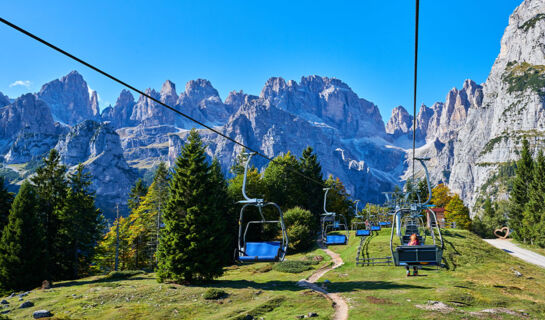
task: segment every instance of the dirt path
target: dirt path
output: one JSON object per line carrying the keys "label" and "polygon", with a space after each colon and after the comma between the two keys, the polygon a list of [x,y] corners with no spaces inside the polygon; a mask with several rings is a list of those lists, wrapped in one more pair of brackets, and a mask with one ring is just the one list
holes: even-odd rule
{"label": "dirt path", "polygon": [[340,255],[326,248],[321,246],[321,249],[325,251],[331,258],[334,264],[319,269],[309,277],[298,282],[298,285],[309,288],[322,294],[332,301],[333,306],[335,310],[333,320],[348,320],[348,305],[345,300],[342,296],[336,293],[329,293],[326,288],[323,288],[315,284],[323,275],[332,270],[340,266],[344,263]]}
{"label": "dirt path", "polygon": [[525,261],[541,267],[545,269],[545,256],[541,255],[529,250],[520,247],[515,243],[510,240],[490,239],[482,239],[487,242],[493,246],[502,250],[516,257]]}

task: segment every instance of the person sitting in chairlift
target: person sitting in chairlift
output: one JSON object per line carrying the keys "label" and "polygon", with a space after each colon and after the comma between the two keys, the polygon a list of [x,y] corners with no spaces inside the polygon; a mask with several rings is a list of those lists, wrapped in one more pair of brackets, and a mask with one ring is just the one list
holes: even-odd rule
{"label": "person sitting in chairlift", "polygon": [[[410,240],[408,244],[410,246],[415,246],[420,245],[420,243],[419,241],[416,233],[413,233],[410,238]],[[415,264],[413,267],[413,276],[417,276],[418,274],[417,267]],[[410,270],[409,265],[406,265],[407,274],[405,275],[410,276]]]}

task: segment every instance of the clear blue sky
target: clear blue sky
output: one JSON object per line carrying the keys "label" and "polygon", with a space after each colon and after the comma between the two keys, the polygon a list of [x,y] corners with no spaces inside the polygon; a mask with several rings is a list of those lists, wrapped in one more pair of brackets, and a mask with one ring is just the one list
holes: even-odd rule
{"label": "clear blue sky", "polygon": [[[258,95],[264,83],[271,75],[299,81],[301,76],[314,74],[338,78],[348,83],[358,95],[378,105],[386,122],[393,107],[402,104],[410,109],[412,103],[413,42],[414,32],[414,1],[406,0],[378,1],[283,1],[103,1],[0,1],[0,15],[5,18],[140,88],[160,88],[165,79],[176,82],[179,93],[189,79],[208,78],[224,100],[230,90],[241,90]],[[521,0],[466,0],[450,1],[422,0],[421,4],[419,89],[418,102],[430,105],[436,101],[443,101],[451,87],[460,87],[467,77],[479,83],[484,82],[499,51],[501,38],[509,16]],[[101,108],[115,101],[122,87],[11,29],[0,24],[0,90],[12,98],[29,91],[36,92],[46,82],[64,75],[74,69],[82,73],[91,88],[99,92]]]}

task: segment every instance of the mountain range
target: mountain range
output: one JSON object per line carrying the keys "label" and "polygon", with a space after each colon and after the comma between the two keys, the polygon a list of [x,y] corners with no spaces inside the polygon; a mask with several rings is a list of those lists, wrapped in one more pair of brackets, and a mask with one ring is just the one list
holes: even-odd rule
{"label": "mountain range", "polygon": [[[298,156],[307,145],[313,147],[322,163],[324,176],[334,175],[342,180],[353,198],[378,203],[383,201],[382,192],[390,191],[410,175],[408,163],[414,119],[403,106],[396,107],[385,124],[376,104],[358,96],[347,84],[338,79],[313,75],[304,77],[297,81],[274,77],[266,81],[259,96],[233,90],[223,101],[209,80],[199,79],[187,82],[183,91],[178,93],[174,82],[166,80],[160,91],[149,88],[146,93],[235,139],[271,157],[290,151]],[[39,160],[53,147],[60,151],[63,163],[71,168],[83,162],[94,177],[92,186],[97,194],[97,202],[110,218],[117,203],[125,210],[127,196],[131,186],[138,177],[147,177],[160,160],[172,165],[194,124],[144,96],[135,97],[127,89],[121,92],[114,106],[107,106],[100,111],[97,92],[91,90],[78,71],[71,71],[68,75],[44,84],[39,92],[25,94],[13,100],[0,93],[0,154],[3,165],[1,172],[14,186],[31,175]],[[502,166],[517,158],[522,138],[529,138],[535,151],[543,145],[545,81],[545,0],[525,0],[512,14],[501,42],[501,50],[485,83],[479,84],[467,79],[459,90],[454,88],[448,92],[444,101],[421,106],[416,116],[417,155],[432,157],[429,165],[433,183],[445,182],[472,207],[498,182],[491,179]],[[218,158],[226,175],[241,147],[205,129],[197,127],[206,144],[208,156]],[[266,165],[265,159],[255,159],[259,169]],[[495,198],[508,195],[494,193]]]}

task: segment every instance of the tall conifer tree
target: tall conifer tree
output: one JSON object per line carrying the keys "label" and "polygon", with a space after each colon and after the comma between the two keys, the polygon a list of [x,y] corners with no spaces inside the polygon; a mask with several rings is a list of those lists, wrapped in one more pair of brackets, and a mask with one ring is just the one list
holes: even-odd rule
{"label": "tall conifer tree", "polygon": [[542,236],[544,230],[541,230],[541,222],[545,209],[545,157],[542,151],[540,151],[534,164],[533,169],[533,179],[529,182],[528,191],[528,201],[523,212],[522,223],[524,227],[525,236],[531,244],[536,244]]}
{"label": "tall conifer tree", "polygon": [[148,189],[142,179],[138,179],[133,187],[131,188],[128,201],[128,205],[131,211],[135,210],[138,206],[140,203],[142,197],[146,195]]}
{"label": "tall conifer tree", "polygon": [[206,159],[205,150],[197,131],[193,129],[189,134],[188,141],[182,149],[181,155],[177,159],[175,169],[170,184],[169,200],[163,213],[163,219],[165,226],[161,234],[158,256],[158,280],[171,279],[177,281],[193,282],[210,280],[222,274],[224,261],[223,255],[227,248],[222,247],[226,230],[226,218],[223,212],[218,211],[217,204],[213,201],[218,201],[212,181],[213,175]]}
{"label": "tall conifer tree", "polygon": [[40,218],[45,234],[47,262],[43,267],[48,275],[53,279],[57,279],[57,274],[60,268],[58,262],[62,259],[56,255],[63,251],[58,247],[63,243],[59,238],[59,219],[57,214],[64,204],[67,192],[67,182],[65,178],[66,171],[66,167],[60,163],[60,156],[57,150],[52,149],[49,154],[44,160],[42,166],[37,169],[36,174],[31,180],[35,188],[38,198]]}
{"label": "tall conifer tree", "polygon": [[8,224],[4,228],[0,242],[0,286],[5,289],[20,290],[29,289],[38,286],[45,278],[44,262],[46,248],[44,240],[44,235],[40,220],[38,208],[38,198],[34,189],[28,182],[24,182],[21,187],[14,201],[10,212]]}
{"label": "tall conifer tree", "polygon": [[0,177],[0,237],[2,231],[4,227],[8,223],[9,211],[10,210],[13,199],[13,194],[7,190],[5,183],[4,177]]}
{"label": "tall conifer tree", "polygon": [[528,190],[529,192],[529,182],[531,182],[533,178],[533,160],[530,153],[528,140],[524,139],[521,154],[521,158],[517,162],[515,173],[515,176],[512,183],[513,185],[510,195],[509,218],[509,224],[512,230],[512,234],[515,238],[524,242],[527,242],[528,238],[524,227],[523,220],[525,207],[529,200]]}
{"label": "tall conifer tree", "polygon": [[[304,178],[300,176],[302,188],[305,195],[303,201],[300,205],[309,210],[313,214],[315,222],[315,230],[319,230],[319,218],[323,211],[323,202],[319,200],[323,198],[323,186],[317,183]],[[318,181],[323,181],[322,168],[311,146],[307,146],[304,150],[300,159],[299,158],[301,172],[306,176]]]}
{"label": "tall conifer tree", "polygon": [[74,173],[69,174],[69,187],[64,206],[58,211],[58,215],[60,224],[59,229],[59,238],[61,242],[58,246],[59,253],[57,262],[59,266],[58,277],[63,279],[70,278],[77,278],[88,273],[89,266],[93,258],[95,245],[100,238],[101,232],[103,228],[103,223],[100,210],[95,207],[94,194],[89,188],[91,184],[90,175],[84,171],[84,167],[81,163]]}

